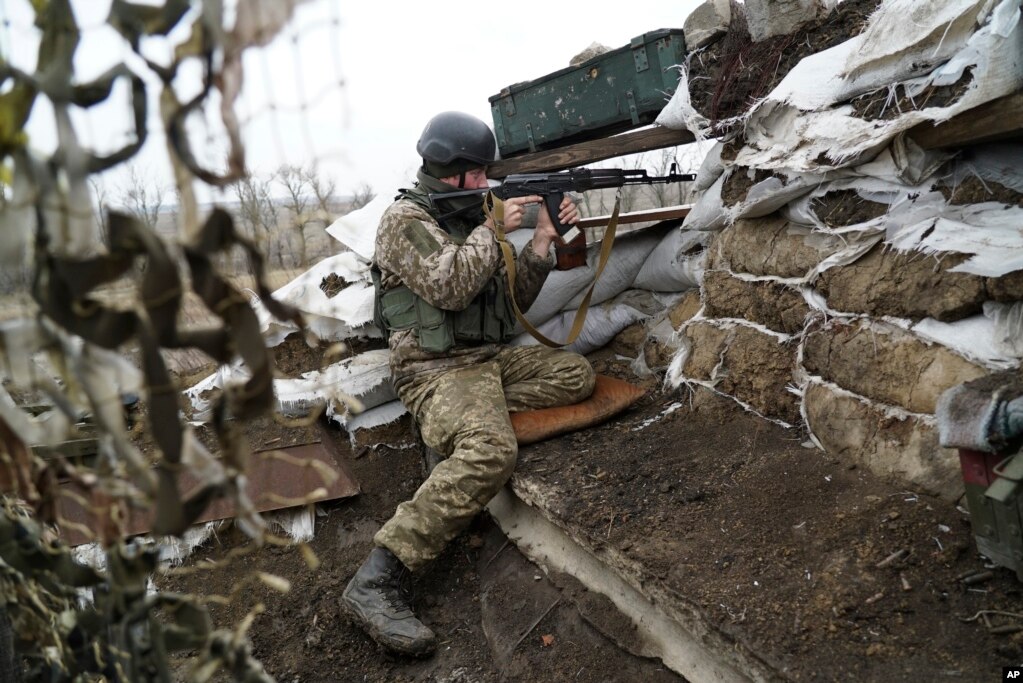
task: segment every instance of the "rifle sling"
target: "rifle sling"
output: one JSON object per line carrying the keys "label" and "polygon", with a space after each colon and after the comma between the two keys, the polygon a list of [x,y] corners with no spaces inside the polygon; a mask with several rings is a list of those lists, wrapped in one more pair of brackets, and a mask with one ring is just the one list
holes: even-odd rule
{"label": "rifle sling", "polygon": [[544,335],[525,318],[515,299],[515,287],[516,269],[513,251],[506,239],[503,220],[504,210],[503,201],[490,193],[484,203],[484,210],[488,218],[492,219],[495,226],[495,234],[505,262],[509,286],[509,295],[516,318],[526,331],[541,343],[552,348],[559,348],[573,343],[581,332],[595,287],[609,258],[615,238],[620,206],[620,190],[619,192],[608,225],[604,232],[598,262],[593,279],[577,311],[567,338],[563,343],[555,342]]}

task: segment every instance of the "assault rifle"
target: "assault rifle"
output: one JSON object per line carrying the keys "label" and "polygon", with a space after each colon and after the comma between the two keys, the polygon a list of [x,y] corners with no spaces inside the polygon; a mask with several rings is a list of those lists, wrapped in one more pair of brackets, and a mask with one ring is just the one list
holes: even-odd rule
{"label": "assault rifle", "polygon": [[559,234],[565,242],[571,242],[581,233],[575,225],[560,223],[558,216],[565,192],[582,192],[595,189],[620,188],[626,185],[659,184],[695,181],[695,174],[682,174],[677,172],[677,166],[673,162],[667,176],[650,176],[645,169],[597,169],[577,168],[559,172],[515,174],[506,176],[500,184],[492,187],[430,194],[431,200],[483,194],[491,191],[501,199],[532,195],[542,195],[549,215]]}

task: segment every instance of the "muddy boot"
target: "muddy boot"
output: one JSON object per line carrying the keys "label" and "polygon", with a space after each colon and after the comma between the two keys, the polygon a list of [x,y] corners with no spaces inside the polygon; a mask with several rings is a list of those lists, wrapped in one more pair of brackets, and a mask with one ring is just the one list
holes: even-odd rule
{"label": "muddy boot", "polygon": [[403,654],[415,656],[427,656],[436,649],[436,635],[413,614],[408,594],[401,587],[401,579],[408,571],[399,559],[387,549],[378,547],[373,550],[346,587],[341,600],[342,609],[376,642],[387,649]]}

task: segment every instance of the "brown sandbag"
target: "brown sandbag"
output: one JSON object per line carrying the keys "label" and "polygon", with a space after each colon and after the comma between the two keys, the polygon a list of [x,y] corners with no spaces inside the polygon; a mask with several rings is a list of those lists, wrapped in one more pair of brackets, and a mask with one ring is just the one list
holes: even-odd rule
{"label": "brown sandbag", "polygon": [[594,390],[590,398],[578,403],[565,406],[511,413],[510,418],[519,444],[524,445],[550,438],[562,434],[595,425],[623,411],[646,394],[646,390],[625,381],[597,374]]}

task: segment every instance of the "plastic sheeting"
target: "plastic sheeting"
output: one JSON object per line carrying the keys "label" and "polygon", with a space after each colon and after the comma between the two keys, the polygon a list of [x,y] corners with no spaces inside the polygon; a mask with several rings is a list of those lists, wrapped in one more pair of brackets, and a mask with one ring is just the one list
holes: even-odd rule
{"label": "plastic sheeting", "polygon": [[357,254],[367,263],[372,261],[375,251],[375,239],[377,230],[381,217],[394,200],[390,195],[380,194],[366,205],[339,218],[327,228],[326,232]]}
{"label": "plastic sheeting", "polygon": [[348,431],[351,443],[355,445],[355,433],[362,429],[369,429],[394,422],[408,412],[404,405],[400,401],[395,400],[357,414],[333,412],[328,409],[327,416],[337,422]]}
{"label": "plastic sheeting", "polygon": [[690,98],[688,80],[688,60],[694,56],[690,55],[687,59],[687,65],[679,65],[680,77],[679,83],[675,91],[664,108],[655,119],[655,124],[672,129],[686,129],[693,133],[697,141],[708,137],[707,132],[709,121],[692,106]]}
{"label": "plastic sheeting", "polygon": [[[812,172],[843,166],[854,160],[867,160],[886,147],[896,135],[924,121],[941,121],[1019,89],[1023,82],[1023,32],[1020,28],[1020,0],[1002,0],[989,14],[979,9],[977,0],[887,0],[871,18],[868,31],[834,47],[803,59],[792,69],[774,91],[750,112],[745,130],[747,145],[737,156],[736,164],[761,168],[785,168],[793,171]],[[894,99],[896,84],[903,86],[909,96],[920,95],[922,108],[906,111],[890,119],[865,120],[856,115],[848,99],[873,90],[877,97]],[[955,84],[969,70],[970,80],[960,98],[944,106],[925,107],[923,90]],[[922,31],[911,30],[905,16],[909,12],[928,17],[957,16],[937,32],[932,21],[925,21]],[[884,39],[892,41],[882,47],[870,29],[884,26]],[[919,77],[920,64],[940,64],[936,69]],[[933,60],[919,60],[921,52],[933,56]],[[974,25],[983,22],[982,27],[973,32]]]}
{"label": "plastic sheeting", "polygon": [[296,379],[274,379],[274,392],[278,402],[278,410],[287,415],[304,415],[318,405],[329,404],[332,411],[340,411],[348,398],[354,398],[364,410],[395,399],[396,395],[391,384],[388,363],[390,353],[386,350],[370,350],[333,364],[323,369],[306,372]]}
{"label": "plastic sheeting", "polygon": [[[923,121],[941,121],[1018,89],[1023,81],[1019,0],[886,0],[872,17],[865,31],[839,45],[802,59],[767,97],[743,117],[747,147],[739,152],[735,164],[760,168],[783,168],[795,172],[813,172],[844,166],[851,160],[867,160],[886,147],[896,135]],[[899,83],[911,97],[923,96],[925,89],[953,85],[969,70],[971,81],[962,97],[948,105],[909,110],[887,120],[865,120],[857,116],[848,101],[867,92],[891,100]],[[707,134],[708,121],[692,108],[689,98],[687,72],[683,65],[683,81],[656,121],[670,128],[686,128],[701,138]],[[698,178],[702,190],[711,178]]]}
{"label": "plastic sheeting", "polygon": [[949,270],[984,276],[998,277],[1023,268],[1023,209],[992,202],[981,204],[960,206],[946,205],[936,200],[932,205],[938,214],[919,216],[921,220],[889,225],[887,238],[894,248],[901,250],[919,250],[927,253],[952,252],[972,254],[972,258]]}

